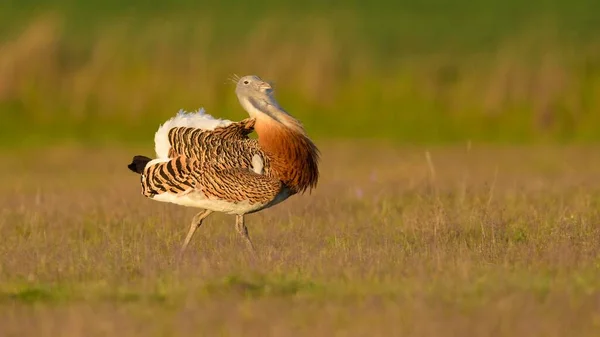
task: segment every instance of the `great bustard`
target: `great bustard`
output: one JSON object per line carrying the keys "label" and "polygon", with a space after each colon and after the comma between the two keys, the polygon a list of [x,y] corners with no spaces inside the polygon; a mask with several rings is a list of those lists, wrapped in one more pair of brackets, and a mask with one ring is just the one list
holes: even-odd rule
{"label": "great bustard", "polygon": [[[154,139],[157,158],[153,160],[144,156],[135,156],[128,168],[141,175],[142,194],[153,200],[204,209],[194,217],[187,235],[180,249],[180,255],[185,250],[196,230],[201,226],[204,219],[213,212],[221,212],[236,215],[236,229],[245,240],[250,250],[255,251],[244,221],[244,216],[273,206],[293,195],[316,187],[319,177],[319,151],[307,135],[301,123],[285,111],[276,101],[271,85],[256,76],[245,76],[237,80],[235,91],[239,101],[250,117],[239,122],[213,118],[201,109],[194,114],[182,111],[159,127]],[[247,136],[255,130],[259,139],[252,139]]]}

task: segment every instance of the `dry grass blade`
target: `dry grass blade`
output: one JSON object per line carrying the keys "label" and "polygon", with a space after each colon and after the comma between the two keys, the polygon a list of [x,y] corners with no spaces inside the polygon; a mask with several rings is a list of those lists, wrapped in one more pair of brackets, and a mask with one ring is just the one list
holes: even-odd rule
{"label": "dry grass blade", "polygon": [[259,250],[253,259],[236,233],[230,216],[218,214],[208,217],[179,265],[174,263],[194,211],[155,202],[141,197],[137,178],[123,166],[137,150],[109,149],[84,150],[60,149],[26,153],[0,154],[0,236],[4,239],[0,249],[0,325],[6,334],[84,336],[115,333],[121,336],[150,336],[157,331],[180,336],[207,334],[265,336],[265,326],[275,335],[422,336],[447,335],[449,331],[461,336],[595,336],[598,328],[595,316],[599,309],[600,279],[597,267],[600,211],[600,159],[595,148],[471,148],[467,154],[462,147],[429,150],[429,158],[435,158],[435,194],[431,189],[431,162],[423,160],[424,149],[399,149],[355,143],[346,145],[323,144],[323,178],[313,195],[297,196],[271,210],[248,216],[247,223]]}

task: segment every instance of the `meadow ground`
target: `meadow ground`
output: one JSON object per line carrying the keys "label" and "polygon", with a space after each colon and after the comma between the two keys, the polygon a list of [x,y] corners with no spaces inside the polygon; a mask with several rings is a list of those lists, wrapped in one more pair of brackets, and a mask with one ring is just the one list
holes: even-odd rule
{"label": "meadow ground", "polygon": [[297,196],[274,208],[248,217],[247,224],[259,254],[253,260],[235,230],[233,216],[211,215],[192,242],[181,265],[173,264],[194,210],[143,199],[137,177],[125,168],[133,154],[152,154],[151,149],[83,148],[60,148],[0,154],[0,328],[3,336],[213,336],[218,335],[279,336],[303,335],[336,336],[597,336],[600,331],[600,161],[597,147],[519,147],[463,146],[428,148],[348,143],[323,145],[322,181],[313,195]]}

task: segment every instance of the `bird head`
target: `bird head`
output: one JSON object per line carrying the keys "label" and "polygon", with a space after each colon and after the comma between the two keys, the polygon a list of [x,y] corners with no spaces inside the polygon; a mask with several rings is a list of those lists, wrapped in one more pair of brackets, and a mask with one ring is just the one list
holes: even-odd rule
{"label": "bird head", "polygon": [[274,117],[268,112],[274,108],[281,109],[273,96],[273,87],[269,83],[254,75],[250,75],[239,78],[237,82],[235,91],[239,101],[243,108],[248,112],[251,117],[258,118],[268,115],[270,117]]}
{"label": "bird head", "polygon": [[255,94],[260,93],[266,95],[272,94],[273,90],[272,86],[269,83],[254,75],[249,75],[240,78],[237,82],[236,89],[236,94],[240,95],[245,93],[248,94]]}
{"label": "bird head", "polygon": [[259,124],[265,123],[272,126],[277,124],[268,124],[271,123],[276,123],[279,125],[283,125],[297,132],[304,134],[305,132],[300,122],[289,114],[286,110],[281,107],[275,98],[271,84],[264,81],[257,76],[253,75],[248,75],[238,79],[236,86],[236,94],[241,105],[251,118],[255,118]]}

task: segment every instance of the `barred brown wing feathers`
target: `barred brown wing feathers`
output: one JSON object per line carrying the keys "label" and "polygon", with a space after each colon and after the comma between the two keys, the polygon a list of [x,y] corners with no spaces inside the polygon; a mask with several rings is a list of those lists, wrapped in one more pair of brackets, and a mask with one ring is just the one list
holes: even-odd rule
{"label": "barred brown wing feathers", "polygon": [[238,143],[246,143],[250,144],[255,143],[247,136],[253,131],[254,123],[254,119],[247,119],[222,127],[218,127],[212,130],[190,127],[175,127],[169,130],[168,135],[168,139],[170,144],[169,157],[173,158],[179,155],[184,155],[188,157],[193,157],[201,159],[206,156],[212,157],[225,150],[232,148]]}
{"label": "barred brown wing feathers", "polygon": [[149,197],[164,193],[169,193],[182,196],[191,193],[199,193],[207,198],[220,200],[234,203],[247,201],[252,204],[259,203],[267,203],[275,198],[283,186],[280,181],[251,171],[247,168],[226,168],[218,164],[203,164],[197,159],[180,156],[169,161],[155,164],[147,168],[142,176],[142,182],[143,194]]}
{"label": "barred brown wing feathers", "polygon": [[202,164],[215,164],[219,169],[242,168],[250,168],[252,164],[253,155],[258,154],[263,161],[263,173],[268,174],[270,170],[269,160],[260,148],[257,140],[249,138],[247,135],[253,131],[254,119],[247,119],[240,122],[234,123],[224,127],[218,127],[213,130],[207,130],[198,128],[186,127],[175,127],[169,130],[168,135],[169,142],[171,147],[169,151],[169,158],[175,158],[179,156],[183,156],[196,159]]}
{"label": "barred brown wing feathers", "polygon": [[194,189],[194,163],[184,156],[180,156],[166,162],[158,163],[147,167],[142,175],[142,184],[143,194],[150,197],[159,194],[167,192],[176,194],[180,194]]}
{"label": "barred brown wing feathers", "polygon": [[199,178],[197,188],[201,189],[202,193],[208,197],[231,202],[239,202],[248,201],[252,204],[257,203],[268,203],[276,197],[283,187],[283,185],[280,181],[264,175],[258,174],[247,169],[236,168],[230,169],[220,170],[214,167],[207,167],[203,171]]}

